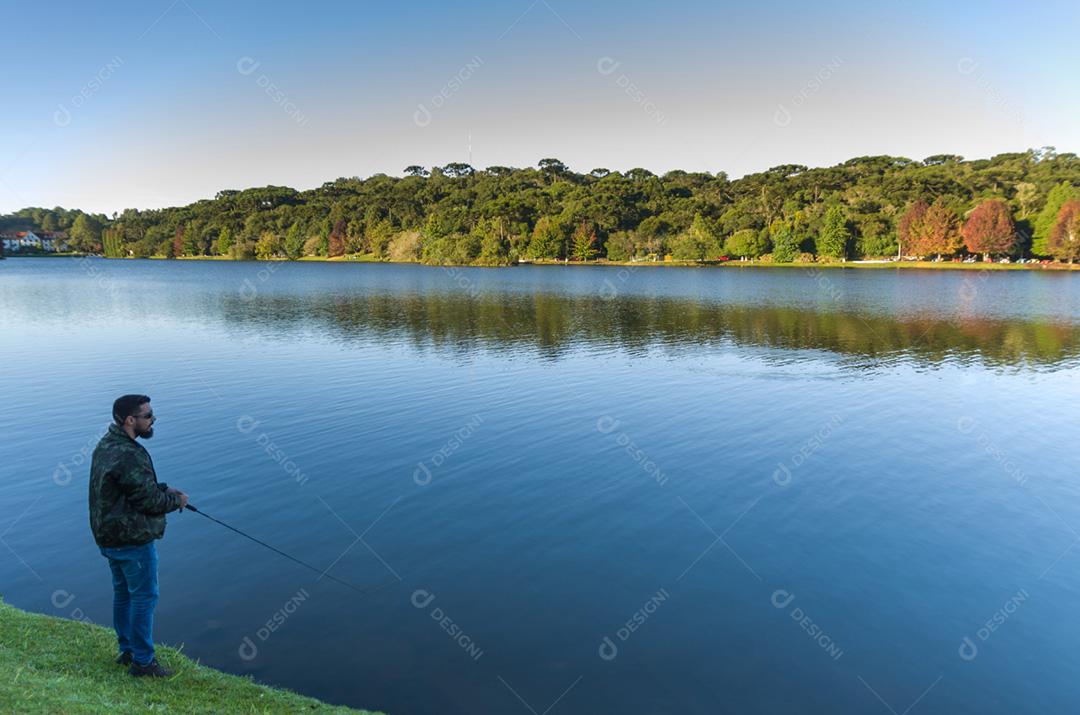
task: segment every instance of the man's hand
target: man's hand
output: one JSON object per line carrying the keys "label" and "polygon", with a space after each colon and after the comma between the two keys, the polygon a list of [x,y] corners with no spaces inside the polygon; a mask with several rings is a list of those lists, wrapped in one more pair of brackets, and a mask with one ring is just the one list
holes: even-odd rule
{"label": "man's hand", "polygon": [[188,495],[177,489],[169,487],[166,491],[167,493],[176,494],[180,497],[180,505],[179,510],[181,511],[187,506],[189,499]]}

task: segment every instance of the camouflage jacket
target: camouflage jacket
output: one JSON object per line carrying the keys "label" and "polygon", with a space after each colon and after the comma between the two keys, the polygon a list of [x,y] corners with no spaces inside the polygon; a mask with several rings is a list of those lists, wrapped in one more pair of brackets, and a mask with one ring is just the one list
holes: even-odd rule
{"label": "camouflage jacket", "polygon": [[141,545],[163,537],[165,529],[165,513],[179,509],[180,496],[166,492],[167,484],[158,482],[149,453],[118,426],[112,423],[93,452],[89,488],[89,510],[91,530],[97,544],[102,547],[117,547]]}

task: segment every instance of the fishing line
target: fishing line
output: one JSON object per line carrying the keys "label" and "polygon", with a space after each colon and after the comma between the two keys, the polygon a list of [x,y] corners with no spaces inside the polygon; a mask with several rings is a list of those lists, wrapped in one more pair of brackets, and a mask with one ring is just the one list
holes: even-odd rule
{"label": "fishing line", "polygon": [[189,503],[184,509],[192,511],[221,525],[296,563],[325,577],[351,589],[365,595],[397,583],[397,581],[391,581],[375,587],[361,588],[334,576],[331,574],[286,553],[202,511]]}

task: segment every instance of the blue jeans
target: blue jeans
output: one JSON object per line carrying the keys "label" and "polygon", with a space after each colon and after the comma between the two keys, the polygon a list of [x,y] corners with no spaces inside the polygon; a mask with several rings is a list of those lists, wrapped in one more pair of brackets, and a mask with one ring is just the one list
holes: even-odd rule
{"label": "blue jeans", "polygon": [[114,548],[99,547],[101,552],[108,560],[112,575],[114,592],[113,607],[113,620],[120,652],[131,652],[135,662],[141,665],[148,665],[155,657],[152,635],[154,609],[159,597],[158,584],[158,561],[155,543],[151,541],[146,545]]}

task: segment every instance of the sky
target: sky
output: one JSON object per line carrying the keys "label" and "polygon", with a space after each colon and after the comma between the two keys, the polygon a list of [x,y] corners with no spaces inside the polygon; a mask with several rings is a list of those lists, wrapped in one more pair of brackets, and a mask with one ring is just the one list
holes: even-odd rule
{"label": "sky", "polygon": [[1075,41],[1080,5],[1074,2],[835,2],[569,2],[565,0],[514,0],[452,3],[270,2],[180,0],[98,3],[0,2],[0,21],[9,39],[0,79],[7,111],[0,113],[0,214],[29,206],[77,208],[101,213],[187,204],[225,190],[277,184],[306,190],[343,176],[400,175],[408,165],[535,166],[540,158],[556,157],[578,172],[598,168],[725,172],[733,178],[781,164],[833,165],[855,156],[887,154],[917,159],[944,152],[975,158],[1045,146],[1080,152],[1080,52]]}

